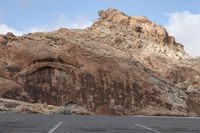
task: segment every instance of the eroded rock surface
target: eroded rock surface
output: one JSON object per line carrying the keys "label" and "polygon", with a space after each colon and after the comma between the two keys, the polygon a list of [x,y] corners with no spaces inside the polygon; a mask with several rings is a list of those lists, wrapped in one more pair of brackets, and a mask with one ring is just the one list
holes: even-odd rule
{"label": "eroded rock surface", "polygon": [[43,103],[55,105],[64,105],[68,103],[75,103],[79,104],[84,108],[95,114],[118,115],[132,115],[136,114],[155,115],[179,115],[183,116],[194,115],[198,115],[200,109],[196,99],[200,99],[199,88],[199,67],[193,65],[193,61],[198,65],[199,59],[191,59],[184,50],[182,45],[176,42],[174,37],[169,36],[164,28],[150,21],[146,17],[132,16],[128,16],[121,12],[114,9],[108,9],[99,13],[100,18],[90,27],[84,30],[74,29],[60,29],[54,32],[40,33],[32,33],[18,37],[10,33],[0,36],[0,96],[4,98],[14,99],[34,103]]}

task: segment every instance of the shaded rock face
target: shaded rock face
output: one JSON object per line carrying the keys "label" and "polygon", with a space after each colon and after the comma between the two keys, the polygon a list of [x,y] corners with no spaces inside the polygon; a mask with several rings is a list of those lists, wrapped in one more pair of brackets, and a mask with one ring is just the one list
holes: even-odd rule
{"label": "shaded rock face", "polygon": [[32,73],[31,73],[25,77],[25,89],[30,96],[32,97],[32,101],[30,102],[38,102],[38,101],[42,102],[46,102],[47,104],[51,104],[58,105],[62,104],[63,100],[62,94],[66,93],[71,94],[67,91],[71,88],[73,88],[74,80],[71,76],[74,76],[62,70],[56,69],[49,67],[43,67]]}
{"label": "shaded rock face", "polygon": [[[198,114],[198,104],[194,103],[194,99],[190,98],[194,91],[198,94],[198,84],[192,84],[195,78],[187,78],[187,76],[193,77],[198,76],[198,67],[191,68],[191,60],[185,52],[181,44],[176,43],[174,38],[168,35],[165,29],[148,20],[146,17],[130,17],[114,9],[109,9],[98,13],[100,17],[91,27],[83,30],[73,29],[61,29],[53,32],[43,33],[31,33],[23,36],[17,37],[10,33],[0,36],[0,96],[4,98],[14,99],[34,103],[45,103],[55,105],[64,105],[71,102],[76,103],[96,114],[119,115],[131,115],[135,114],[156,115],[181,115],[186,116],[192,114]],[[182,87],[187,83],[187,88]],[[191,92],[191,84],[193,88]]]}

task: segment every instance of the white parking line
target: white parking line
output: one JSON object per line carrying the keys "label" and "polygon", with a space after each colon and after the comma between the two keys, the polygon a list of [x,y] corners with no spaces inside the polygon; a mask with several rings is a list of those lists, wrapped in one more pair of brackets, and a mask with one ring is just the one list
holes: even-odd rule
{"label": "white parking line", "polygon": [[61,122],[60,122],[51,129],[50,129],[48,133],[54,133],[54,132],[59,126],[63,124],[62,120]]}
{"label": "white parking line", "polygon": [[134,124],[139,127],[141,127],[147,130],[151,131],[155,133],[161,133],[161,132],[153,129],[140,124],[136,124],[138,123]]}

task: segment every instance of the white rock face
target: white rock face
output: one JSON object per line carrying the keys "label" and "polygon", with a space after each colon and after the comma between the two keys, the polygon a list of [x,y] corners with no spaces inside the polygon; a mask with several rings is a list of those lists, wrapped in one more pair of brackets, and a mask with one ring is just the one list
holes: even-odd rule
{"label": "white rock face", "polygon": [[179,59],[183,59],[188,58],[188,54],[186,54],[183,48],[183,45],[180,44],[175,41],[174,37],[168,36],[168,34],[166,30],[161,26],[157,25],[153,22],[149,21],[146,17],[140,16],[128,16],[121,12],[117,10],[110,8],[109,9],[100,11],[99,14],[100,18],[95,22],[89,30],[92,36],[96,36],[101,37],[100,42],[108,44],[116,48],[123,49],[127,50],[131,52],[137,52],[142,55],[154,55],[158,55],[177,60]]}

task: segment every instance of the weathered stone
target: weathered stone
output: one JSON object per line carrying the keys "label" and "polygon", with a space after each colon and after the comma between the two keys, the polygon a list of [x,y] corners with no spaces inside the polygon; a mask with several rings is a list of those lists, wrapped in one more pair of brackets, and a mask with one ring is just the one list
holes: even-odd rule
{"label": "weathered stone", "polygon": [[[187,81],[190,86],[192,81],[187,76],[193,77],[198,75],[199,67],[191,68],[190,59],[184,50],[181,44],[177,43],[173,37],[169,36],[164,28],[148,20],[146,17],[128,16],[114,9],[110,9],[98,12],[100,17],[90,28],[82,30],[71,30],[63,28],[54,32],[40,33],[33,33],[17,37],[10,34],[0,36],[8,40],[4,44],[0,42],[0,96],[6,98],[19,100],[32,103],[43,103],[60,106],[69,103],[75,103],[79,106],[74,106],[74,112],[88,112],[96,114],[123,115],[143,114],[150,115],[182,115],[187,116],[193,111],[190,105],[190,100],[187,89],[182,89],[180,85]],[[29,105],[18,109],[25,109],[25,111],[31,111]],[[79,110],[75,108],[80,106]]]}

